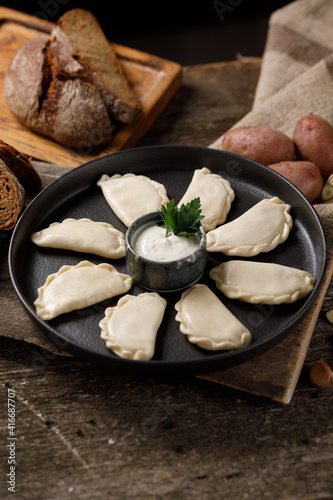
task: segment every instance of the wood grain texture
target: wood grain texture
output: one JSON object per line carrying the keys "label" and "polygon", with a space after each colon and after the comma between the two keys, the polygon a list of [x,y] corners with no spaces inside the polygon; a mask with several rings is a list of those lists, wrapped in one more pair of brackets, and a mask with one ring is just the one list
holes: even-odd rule
{"label": "wood grain texture", "polygon": [[[230,386],[234,388],[270,398],[282,403],[290,403],[303,365],[307,350],[324,298],[332,276],[333,268],[333,261],[331,253],[329,263],[323,285],[315,303],[308,314],[292,333],[282,342],[267,352],[246,363],[211,374],[203,375],[202,378],[213,382]],[[0,305],[0,314],[8,323],[6,336],[30,342],[44,348],[53,354],[70,355],[63,350],[61,345],[56,345],[52,339],[43,331],[38,329],[26,315],[10,283],[8,283],[8,287],[1,287],[0,291],[3,295]],[[42,162],[35,162],[34,165],[41,177],[43,187],[71,169],[68,167],[56,166]],[[324,226],[325,231],[329,238],[333,235],[333,211],[331,205],[317,205],[317,210]],[[208,71],[205,82],[207,86],[212,85]],[[16,315],[17,319],[10,321],[19,309],[20,314]],[[200,99],[196,99],[200,104]]]}
{"label": "wood grain texture", "polygon": [[[207,380],[191,377],[146,380],[116,374],[13,338],[0,337],[0,391],[3,456],[0,492],[2,498],[12,498],[6,488],[5,475],[8,471],[6,458],[7,388],[16,389],[16,424],[17,498],[40,500],[104,499],[169,500],[196,498],[203,500],[221,499],[250,500],[327,500],[333,497],[332,475],[333,445],[332,389],[315,387],[309,380],[309,370],[314,361],[322,359],[333,368],[333,326],[327,322],[325,314],[333,305],[333,288],[331,283],[323,302],[292,399],[287,405]],[[187,67],[184,72],[184,85],[138,145],[159,144],[187,144],[208,145],[251,108],[253,95],[260,69],[260,60]],[[8,274],[5,249],[2,245],[0,257],[0,329],[2,334],[16,334],[23,328],[30,328],[20,311],[13,308],[10,321],[3,322],[6,307],[2,307],[3,299],[10,301],[14,296]],[[45,183],[53,178],[50,170],[46,175]]]}
{"label": "wood grain texture", "polygon": [[113,43],[114,48],[117,54],[132,88],[140,103],[141,109],[133,124],[121,126],[114,136],[110,144],[93,152],[87,151],[77,151],[72,148],[65,147],[48,138],[33,132],[20,123],[11,112],[7,106],[3,94],[3,85],[6,72],[17,51],[28,40],[40,32],[50,31],[53,25],[33,16],[23,14],[13,10],[0,7],[0,100],[1,112],[0,135],[4,141],[12,145],[25,154],[35,159],[71,167],[75,167],[83,163],[107,154],[134,147],[151,126],[181,85],[182,79],[182,67],[177,63],[170,61],[130,48]]}

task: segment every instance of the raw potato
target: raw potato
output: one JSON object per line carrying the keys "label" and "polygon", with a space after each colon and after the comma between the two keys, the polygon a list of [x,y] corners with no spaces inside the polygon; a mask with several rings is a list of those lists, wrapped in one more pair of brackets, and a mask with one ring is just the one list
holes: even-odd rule
{"label": "raw potato", "polygon": [[254,126],[250,127],[243,127],[229,131],[222,137],[221,148],[222,150],[234,153],[246,157],[266,166],[270,164],[285,161],[294,160],[295,154],[295,146],[293,141],[287,135],[280,131],[267,126]]}
{"label": "raw potato", "polygon": [[279,173],[295,185],[306,197],[311,204],[320,196],[323,185],[323,179],[319,169],[316,164],[308,161],[284,161],[267,166],[273,170]]}
{"label": "raw potato", "polygon": [[298,121],[294,129],[292,138],[295,144],[296,152],[299,159],[309,161],[315,163],[318,167],[325,181],[333,172],[333,128],[328,122],[319,116],[312,114],[301,117]]}

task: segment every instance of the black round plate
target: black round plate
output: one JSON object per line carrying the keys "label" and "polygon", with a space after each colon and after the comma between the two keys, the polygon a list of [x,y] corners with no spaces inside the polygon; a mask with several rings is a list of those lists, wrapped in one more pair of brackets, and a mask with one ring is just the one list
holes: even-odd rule
{"label": "black round plate", "polygon": [[[85,164],[66,174],[43,190],[32,202],[22,215],[12,235],[9,252],[9,264],[12,281],[19,299],[34,322],[45,330],[58,346],[83,359],[114,370],[146,376],[150,375],[199,374],[220,370],[246,361],[270,348],[282,340],[306,314],[316,298],[322,282],[327,262],[327,251],[325,237],[320,221],[314,209],[298,189],[280,175],[268,168],[242,157],[204,147],[170,146],[153,146],[133,149],[109,155]],[[316,280],[315,288],[309,296],[295,303],[276,306],[247,304],[236,300],[229,300],[216,289],[215,284],[209,277],[209,270],[227,258],[221,254],[209,253],[206,273],[199,281],[207,284],[233,313],[248,327],[253,336],[252,343],[244,349],[213,352],[204,350],[193,344],[179,331],[179,323],[175,321],[175,304],[180,298],[181,292],[164,294],[168,304],[163,321],[158,333],[154,358],[149,361],[133,361],[118,357],[105,347],[105,343],[100,337],[99,321],[104,315],[105,307],[116,305],[119,296],[85,309],[62,315],[48,322],[43,321],[36,315],[33,303],[37,296],[37,288],[43,285],[48,275],[57,271],[64,264],[74,265],[85,259],[97,264],[106,260],[95,256],[67,251],[39,248],[30,242],[30,234],[55,222],[70,217],[76,218],[87,217],[97,221],[107,221],[125,233],[126,228],[113,213],[96,184],[102,174],[129,173],[142,174],[161,183],[166,187],[169,198],[179,201],[191,180],[194,170],[204,167],[221,175],[229,181],[235,192],[235,198],[226,222],[233,220],[262,199],[277,196],[292,207],[291,214],[294,221],[294,226],[287,240],[272,251],[258,255],[254,260],[278,263],[306,270],[313,274]],[[111,262],[119,271],[127,273],[125,258]],[[134,284],[129,293],[137,295],[145,290]]]}

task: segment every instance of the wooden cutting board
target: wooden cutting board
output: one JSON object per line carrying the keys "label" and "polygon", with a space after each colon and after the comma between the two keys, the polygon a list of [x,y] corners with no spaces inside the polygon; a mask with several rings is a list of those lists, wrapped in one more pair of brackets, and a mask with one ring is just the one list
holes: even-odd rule
{"label": "wooden cutting board", "polygon": [[112,44],[123,66],[126,75],[141,105],[141,111],[134,124],[123,126],[114,136],[112,142],[96,154],[91,155],[79,154],[72,149],[59,145],[54,141],[31,131],[19,123],[7,106],[3,94],[4,77],[9,66],[18,49],[29,39],[41,32],[49,33],[53,27],[52,23],[42,20],[37,17],[22,13],[8,8],[0,7],[0,103],[1,109],[0,138],[32,158],[69,167],[75,167],[98,157],[133,147],[148,130],[166,106],[182,83],[182,67],[177,63],[170,61],[130,48],[116,44]]}

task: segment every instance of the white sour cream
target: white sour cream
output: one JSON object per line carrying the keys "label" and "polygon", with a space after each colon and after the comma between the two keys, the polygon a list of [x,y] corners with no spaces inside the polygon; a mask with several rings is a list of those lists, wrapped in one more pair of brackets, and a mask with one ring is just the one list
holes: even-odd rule
{"label": "white sour cream", "polygon": [[167,237],[165,228],[160,227],[154,222],[143,225],[134,235],[132,244],[133,248],[137,254],[150,260],[165,262],[181,259],[192,254],[198,247],[200,240],[200,236],[196,235],[189,237],[184,237],[171,234]]}

